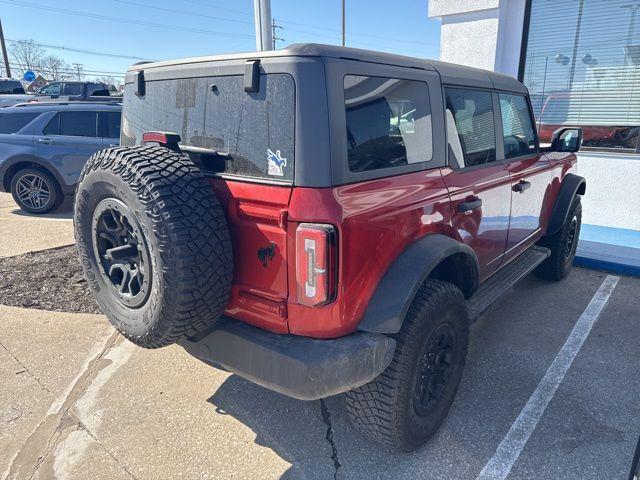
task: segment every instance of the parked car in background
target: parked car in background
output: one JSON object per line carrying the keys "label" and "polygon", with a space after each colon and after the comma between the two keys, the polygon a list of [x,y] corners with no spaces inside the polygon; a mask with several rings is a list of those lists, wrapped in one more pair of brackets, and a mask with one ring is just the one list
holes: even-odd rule
{"label": "parked car in background", "polygon": [[[583,135],[583,147],[621,149],[638,152],[638,144],[640,129],[639,125],[628,124],[629,113],[627,104],[628,100],[613,91],[601,90],[585,90],[587,91],[559,92],[548,95],[541,109],[538,119],[538,128],[540,143],[549,145],[554,132],[559,128],[574,127],[582,127]],[[536,108],[534,103],[534,114]]]}
{"label": "parked car in background", "polygon": [[104,101],[121,101],[121,97],[111,97],[108,86],[102,83],[94,82],[66,81],[58,81],[49,83],[36,91],[32,99],[36,101],[56,100],[57,99],[68,101],[89,101],[93,100]]}
{"label": "parked car in background", "polygon": [[0,78],[0,108],[13,105],[27,101],[33,97],[27,94],[26,93],[20,81],[16,79],[6,78]]}
{"label": "parked car in background", "polygon": [[0,191],[10,191],[20,208],[31,213],[42,214],[53,210],[60,206],[65,197],[73,194],[82,168],[89,157],[98,150],[119,144],[121,105],[116,103],[80,102],[45,103],[23,104],[0,110]]}

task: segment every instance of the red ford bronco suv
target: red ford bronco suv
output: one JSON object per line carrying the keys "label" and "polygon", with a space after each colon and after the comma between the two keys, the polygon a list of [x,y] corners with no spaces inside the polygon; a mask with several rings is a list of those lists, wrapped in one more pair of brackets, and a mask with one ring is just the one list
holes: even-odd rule
{"label": "red ford bronco suv", "polygon": [[307,44],[276,51],[189,59],[132,66],[126,75],[121,146],[96,153],[85,166],[76,193],[75,231],[84,273],[99,305],[119,332],[141,347],[154,348],[178,342],[192,355],[283,394],[310,401],[346,391],[347,408],[354,424],[375,439],[407,452],[420,446],[437,430],[452,404],[465,364],[470,323],[507,289],[532,270],[556,281],[568,275],[579,235],[585,180],[574,173],[582,131],[573,128],[556,131],[550,149],[540,149],[526,87],[516,80],[496,73],[438,62],[348,48]]}

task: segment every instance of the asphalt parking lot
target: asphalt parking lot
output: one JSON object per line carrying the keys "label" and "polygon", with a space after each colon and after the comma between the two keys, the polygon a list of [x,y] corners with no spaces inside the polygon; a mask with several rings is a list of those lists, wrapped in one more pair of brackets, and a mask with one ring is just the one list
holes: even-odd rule
{"label": "asphalt parking lot", "polygon": [[[234,375],[212,369],[174,346],[152,351],[138,349],[117,335],[102,315],[74,314],[0,306],[0,479],[157,479],[161,478],[216,479],[236,478],[339,479],[466,479],[489,478],[590,479],[626,478],[640,430],[640,329],[640,278],[620,277],[604,303],[602,295],[596,295],[606,280],[610,286],[616,279],[602,272],[576,268],[565,281],[553,284],[531,276],[522,281],[472,327],[467,366],[458,396],[441,430],[426,447],[410,455],[388,451],[362,437],[348,422],[342,395],[319,402],[301,402],[260,388]],[[0,195],[0,233],[5,256],[22,253],[24,248],[49,248],[67,240],[72,224],[66,219],[23,219],[12,210],[5,195]],[[14,222],[27,237],[8,246],[11,231],[1,222]],[[47,238],[34,247],[34,239],[44,229],[50,229]],[[582,342],[564,342],[577,331]],[[599,300],[604,306],[600,312],[592,306]],[[580,327],[591,319],[592,329]]]}

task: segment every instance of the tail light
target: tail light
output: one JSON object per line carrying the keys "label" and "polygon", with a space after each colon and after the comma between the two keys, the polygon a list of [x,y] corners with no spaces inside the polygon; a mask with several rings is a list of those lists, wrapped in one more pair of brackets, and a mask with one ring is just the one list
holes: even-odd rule
{"label": "tail light", "polygon": [[179,148],[178,145],[181,140],[180,135],[174,133],[168,132],[151,131],[143,132],[142,141],[143,144],[152,143],[158,143],[163,146],[171,149],[175,149]]}
{"label": "tail light", "polygon": [[296,233],[296,268],[297,294],[299,303],[310,306],[318,306],[332,301],[335,297],[337,286],[337,252],[336,231],[332,225],[303,223],[298,226]]}

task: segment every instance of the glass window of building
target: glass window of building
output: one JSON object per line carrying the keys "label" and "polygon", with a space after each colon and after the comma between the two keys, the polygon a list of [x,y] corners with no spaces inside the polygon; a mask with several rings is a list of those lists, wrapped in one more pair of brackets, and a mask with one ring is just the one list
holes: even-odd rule
{"label": "glass window of building", "polygon": [[542,145],[549,143],[554,130],[562,126],[581,126],[584,134],[583,149],[623,151],[639,153],[640,105],[640,0],[531,0],[531,14],[521,73],[522,79],[529,89]]}

